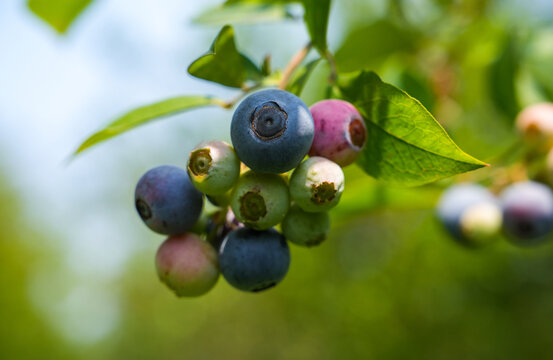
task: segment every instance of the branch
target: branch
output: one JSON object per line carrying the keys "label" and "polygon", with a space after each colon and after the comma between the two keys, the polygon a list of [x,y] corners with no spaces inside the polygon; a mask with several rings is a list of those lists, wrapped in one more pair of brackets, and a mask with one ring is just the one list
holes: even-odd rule
{"label": "branch", "polygon": [[305,58],[310,50],[312,45],[310,41],[306,46],[296,53],[291,59],[284,70],[280,81],[278,87],[278,88],[284,90],[288,84],[290,78],[293,73]]}

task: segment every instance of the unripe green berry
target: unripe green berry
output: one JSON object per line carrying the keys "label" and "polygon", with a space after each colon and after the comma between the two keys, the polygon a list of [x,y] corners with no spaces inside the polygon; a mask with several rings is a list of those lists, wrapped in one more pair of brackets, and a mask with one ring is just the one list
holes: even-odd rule
{"label": "unripe green berry", "polygon": [[193,297],[202,295],[209,291],[215,284],[219,276],[217,252],[211,245],[194,234],[189,233],[179,235],[171,236],[162,243],[157,252],[156,257],[156,268],[160,280],[164,283],[180,297]]}
{"label": "unripe green berry", "polygon": [[198,190],[208,195],[219,195],[223,194],[232,188],[238,179],[240,172],[240,162],[232,146],[222,141],[209,141],[211,142],[202,143],[195,148],[190,154],[188,162],[188,173],[193,184]]}
{"label": "unripe green berry", "polygon": [[318,245],[325,240],[330,228],[330,221],[328,213],[324,212],[305,212],[298,206],[294,204],[288,212],[281,225],[283,234],[286,239],[287,240],[298,245],[310,247]]}
{"label": "unripe green berry", "polygon": [[294,171],[290,180],[290,193],[291,197],[299,207],[308,212],[322,212],[327,211],[337,205],[339,201],[344,188],[344,175],[340,166],[328,159],[316,156],[307,159],[298,166]]}
{"label": "unripe green berry", "polygon": [[285,216],[289,208],[290,199],[287,185],[284,179],[280,175],[274,174],[262,174],[249,171],[241,175],[231,195],[230,205],[237,219],[248,227],[257,230],[262,230],[267,229],[281,222]]}

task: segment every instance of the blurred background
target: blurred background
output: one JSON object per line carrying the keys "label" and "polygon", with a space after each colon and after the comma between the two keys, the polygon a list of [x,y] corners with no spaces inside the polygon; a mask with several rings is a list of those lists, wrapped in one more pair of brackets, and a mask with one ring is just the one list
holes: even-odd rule
{"label": "blurred background", "polygon": [[[516,359],[553,358],[553,245],[523,250],[503,241],[478,251],[463,248],[449,238],[433,217],[433,207],[443,187],[453,181],[486,176],[487,169],[432,185],[412,189],[390,188],[365,176],[353,166],[346,170],[346,191],[341,204],[332,211],[333,228],[329,239],[316,249],[292,248],[292,263],[286,279],[273,290],[254,295],[234,290],[221,279],[213,291],[198,299],[178,299],[156,279],[154,253],[164,237],[151,233],[141,222],[133,206],[134,187],[141,174],[155,166],[167,163],[184,167],[188,152],[200,141],[214,139],[229,140],[230,110],[201,109],[149,124],[94,147],[69,162],[70,155],[86,137],[129,109],[176,95],[209,94],[231,99],[237,92],[187,75],[187,65],[206,51],[227,18],[214,16],[222,1],[134,0],[93,0],[62,35],[31,11],[24,0],[1,0],[0,9],[0,357],[6,359],[239,359]],[[422,101],[465,151],[490,163],[517,141],[512,120],[523,105],[553,98],[553,2],[546,0],[337,0],[332,3],[328,37],[340,72],[369,68]],[[288,15],[275,15],[255,24],[255,18],[233,18],[238,48],[258,63],[270,52],[273,66],[280,69],[309,39],[301,18],[301,6],[279,3]],[[321,61],[301,96],[308,105],[324,97],[329,67]],[[72,1],[50,0],[48,6],[71,6]]]}

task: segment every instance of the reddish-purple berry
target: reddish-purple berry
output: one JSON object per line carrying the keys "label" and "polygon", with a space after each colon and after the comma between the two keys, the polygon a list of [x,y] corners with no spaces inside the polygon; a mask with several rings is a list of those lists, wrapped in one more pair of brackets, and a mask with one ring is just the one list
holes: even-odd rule
{"label": "reddish-purple berry", "polygon": [[331,160],[343,167],[348,165],[354,162],[362,149],[366,141],[366,126],[361,116],[352,104],[342,100],[331,99],[318,102],[311,106],[310,110],[314,120],[315,128],[315,135],[311,148],[309,152],[309,156],[320,156]]}
{"label": "reddish-purple berry", "polygon": [[190,297],[199,296],[209,291],[216,283],[219,277],[218,262],[218,256],[216,250],[208,243],[196,235],[191,233],[187,233],[179,235],[172,236],[165,240],[158,249],[156,256],[156,267],[159,278],[164,283],[180,297]]}

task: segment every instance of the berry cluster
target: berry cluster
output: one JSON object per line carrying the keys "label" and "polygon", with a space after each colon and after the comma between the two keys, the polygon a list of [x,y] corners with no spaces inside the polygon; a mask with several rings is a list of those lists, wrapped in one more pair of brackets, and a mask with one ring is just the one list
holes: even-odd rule
{"label": "berry cluster", "polygon": [[[551,189],[553,169],[553,104],[541,103],[526,107],[517,117],[516,126],[523,140],[524,158],[520,163],[515,163],[511,169],[517,173],[507,176],[507,185],[492,186],[493,191],[500,193],[497,197],[487,187],[474,183],[465,183],[453,185],[443,193],[437,206],[437,216],[451,235],[462,244],[473,247],[485,244],[499,237],[502,232],[512,243],[522,246],[529,246],[543,243],[553,237],[553,193]],[[536,163],[546,170],[541,172],[529,172],[529,167]],[[501,176],[494,181],[502,182]]]}
{"label": "berry cluster", "polygon": [[[354,162],[366,141],[366,127],[358,111],[350,104],[341,100],[324,100],[313,105],[310,109],[296,96],[283,90],[269,89],[253,93],[243,100],[233,114],[230,133],[233,146],[221,141],[202,142],[189,155],[187,171],[173,166],[161,166],[150,170],[139,180],[135,193],[136,210],[150,230],[170,236],[161,245],[157,253],[156,264],[159,278],[179,296],[198,296],[210,290],[216,283],[220,272],[229,284],[240,290],[256,292],[272,287],[281,281],[288,271],[290,260],[288,242],[307,247],[318,245],[325,239],[330,228],[328,211],[338,204],[344,188],[344,175],[341,168]],[[210,214],[202,214],[204,195],[218,210]],[[273,228],[280,225],[280,232]]]}

